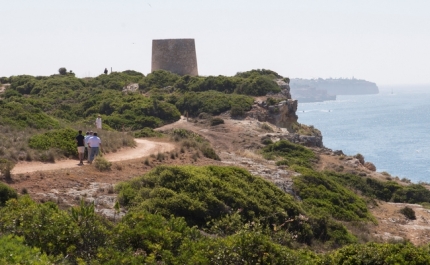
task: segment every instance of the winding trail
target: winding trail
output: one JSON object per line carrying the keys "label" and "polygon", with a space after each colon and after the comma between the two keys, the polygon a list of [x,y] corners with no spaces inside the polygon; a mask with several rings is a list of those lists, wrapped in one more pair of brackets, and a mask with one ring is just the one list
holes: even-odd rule
{"label": "winding trail", "polygon": [[[135,139],[137,145],[133,148],[124,149],[114,153],[105,154],[104,156],[108,161],[113,162],[135,159],[143,157],[148,156],[154,153],[160,153],[172,151],[176,147],[171,143],[150,141],[150,140],[139,139]],[[54,170],[66,168],[80,167],[78,160],[66,159],[68,160],[61,160],[57,162],[53,163],[33,162],[20,162],[16,164],[11,173],[14,175],[18,174],[22,174],[39,171]],[[87,166],[86,162],[84,166]]]}

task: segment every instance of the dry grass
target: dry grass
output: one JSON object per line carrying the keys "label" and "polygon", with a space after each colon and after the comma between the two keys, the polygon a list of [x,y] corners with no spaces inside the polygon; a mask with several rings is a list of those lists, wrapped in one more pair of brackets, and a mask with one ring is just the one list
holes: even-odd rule
{"label": "dry grass", "polygon": [[46,153],[35,150],[28,147],[28,141],[37,131],[33,129],[29,128],[23,129],[17,129],[7,126],[0,126],[0,142],[1,140],[0,155],[4,158],[13,161],[27,161],[38,160],[42,161],[42,156],[46,156]]}
{"label": "dry grass", "polygon": [[270,125],[266,122],[265,122],[261,124],[260,128],[264,130],[265,131],[269,132],[273,132],[276,130],[274,129],[273,129],[272,125]]}
{"label": "dry grass", "polygon": [[263,158],[261,154],[258,154],[248,149],[242,149],[237,152],[237,155],[240,156],[251,159],[256,162],[264,162],[267,160]]}
{"label": "dry grass", "polygon": [[[22,161],[35,161],[52,162],[66,158],[62,154],[60,150],[53,149],[47,150],[37,150],[33,149],[28,146],[29,139],[36,134],[44,133],[47,130],[38,130],[29,128],[19,129],[8,126],[4,126],[0,125],[0,142],[1,140],[0,153],[1,157],[15,162]],[[124,147],[135,147],[136,145],[133,135],[131,133],[127,133],[110,131],[97,131],[98,135],[102,141],[103,150],[108,153],[115,152]],[[76,139],[69,139],[74,143]],[[76,129],[76,135],[77,133],[79,129]]]}

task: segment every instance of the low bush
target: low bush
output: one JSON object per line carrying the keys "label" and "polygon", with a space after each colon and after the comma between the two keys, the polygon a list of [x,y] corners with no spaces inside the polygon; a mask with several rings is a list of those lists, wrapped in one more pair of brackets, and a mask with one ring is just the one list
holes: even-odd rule
{"label": "low bush", "polygon": [[267,159],[274,159],[277,157],[281,157],[282,159],[287,161],[289,165],[295,165],[302,166],[310,168],[312,167],[312,162],[316,157],[313,152],[309,149],[297,144],[292,143],[286,140],[282,140],[275,143],[265,146],[262,150],[263,156]]}
{"label": "low bush", "polygon": [[100,171],[107,171],[111,170],[112,163],[108,161],[105,157],[101,156],[97,156],[94,160],[94,164],[95,168],[96,168]]}
{"label": "low bush", "polygon": [[205,157],[215,160],[221,160],[219,156],[216,154],[215,150],[211,147],[209,143],[204,143],[199,146],[199,149]]}
{"label": "low bush", "polygon": [[361,164],[364,165],[365,162],[364,157],[362,154],[359,153],[354,156],[354,157],[358,159]]}
{"label": "low bush", "polygon": [[306,209],[312,213],[319,214],[328,214],[335,219],[345,221],[372,221],[374,220],[367,208],[366,202],[355,194],[350,190],[344,187],[335,181],[324,175],[316,172],[308,172],[293,179],[294,183],[294,189],[297,195],[302,199]]}
{"label": "low bush", "polygon": [[137,138],[144,137],[162,137],[163,134],[159,132],[155,131],[151,128],[146,127],[138,131],[134,132],[134,136]]}
{"label": "low bush", "polygon": [[417,203],[430,202],[430,191],[420,184],[413,184],[405,186],[401,185],[394,181],[382,181],[369,177],[362,177],[357,175],[344,173],[337,173],[328,171],[323,173],[332,178],[339,183],[354,190],[358,190],[365,196],[372,198],[376,198],[385,201],[390,201],[402,203]]}
{"label": "low bush", "polygon": [[184,147],[189,149],[191,148],[199,150],[205,157],[216,160],[220,160],[219,156],[217,155],[215,151],[211,146],[208,140],[198,134],[188,130],[184,129],[174,129],[168,132],[175,141],[182,141],[181,153]]}
{"label": "low bush", "polygon": [[265,145],[269,145],[274,143],[270,137],[264,137],[262,138],[261,139],[261,143]]}
{"label": "low bush", "polygon": [[119,198],[123,201],[122,205],[129,206],[138,204],[143,208],[150,210],[155,210],[167,217],[172,214],[184,217],[188,224],[205,227],[207,222],[224,217],[231,211],[241,210],[240,214],[245,222],[262,219],[267,226],[276,223],[282,224],[287,217],[293,218],[299,214],[300,210],[291,197],[280,190],[272,184],[260,178],[252,176],[245,170],[233,167],[208,166],[204,167],[178,166],[159,166],[146,175],[131,181],[123,183],[117,186],[119,193]]}
{"label": "low bush", "polygon": [[254,99],[251,97],[243,95],[231,94],[226,94],[221,92],[213,91],[205,91],[203,92],[188,92],[182,95],[178,99],[175,104],[181,113],[187,112],[191,117],[197,117],[201,113],[206,113],[210,115],[218,115],[233,108],[237,110],[243,112],[251,109]]}
{"label": "low bush", "polygon": [[13,189],[7,185],[0,182],[0,207],[5,205],[6,201],[7,201],[10,199],[16,199],[18,196],[17,192]]}
{"label": "low bush", "polygon": [[63,155],[67,157],[77,156],[77,151],[75,139],[77,135],[77,131],[72,129],[59,129],[50,131],[42,134],[38,134],[33,136],[29,139],[29,147],[40,150],[48,150],[52,148],[56,148],[62,151]]}
{"label": "low bush", "polygon": [[401,213],[407,218],[411,220],[416,220],[416,218],[415,211],[410,207],[406,206],[401,209],[400,208],[400,213]]}
{"label": "low bush", "polygon": [[0,171],[1,175],[3,175],[6,180],[10,180],[11,178],[11,172],[15,164],[14,162],[8,159],[4,158],[0,158]]}
{"label": "low bush", "polygon": [[388,244],[369,243],[365,244],[356,244],[344,247],[333,252],[323,255],[321,262],[314,263],[316,264],[352,264],[356,265],[363,264],[408,264],[423,265],[430,264],[430,256],[427,247],[415,247],[410,243],[400,244]]}
{"label": "low bush", "polygon": [[272,132],[274,131],[271,126],[270,127],[267,123],[263,123],[261,126],[261,129],[266,130],[264,131]]}
{"label": "low bush", "polygon": [[95,214],[93,206],[81,203],[81,206],[72,208],[70,212],[60,210],[56,204],[49,202],[41,204],[33,201],[26,195],[18,198],[18,200],[9,200],[4,207],[0,208],[0,234],[7,233],[23,237],[25,241],[26,245],[39,248],[44,253],[55,256],[61,255],[68,257],[72,264],[76,264],[79,259],[88,261],[96,258],[97,247],[104,247],[110,234],[106,223],[102,221],[101,217]]}
{"label": "low bush", "polygon": [[50,257],[41,251],[39,248],[27,246],[23,237],[16,236],[10,235],[4,235],[0,237],[0,264],[10,264],[33,265],[40,265],[55,264],[56,259],[54,257]]}
{"label": "low bush", "polygon": [[[38,129],[50,129],[59,128],[59,122],[55,119],[45,113],[39,108],[34,106],[32,102],[28,99],[24,98],[17,99],[16,97],[12,97],[7,99],[6,101],[0,101],[0,111],[2,114],[0,117],[0,125],[10,125],[14,127],[22,129],[28,127]],[[14,91],[6,89],[6,97],[8,92],[9,91]]]}
{"label": "low bush", "polygon": [[211,118],[210,124],[211,126],[215,126],[220,124],[224,124],[224,120],[222,118],[216,117],[212,119]]}

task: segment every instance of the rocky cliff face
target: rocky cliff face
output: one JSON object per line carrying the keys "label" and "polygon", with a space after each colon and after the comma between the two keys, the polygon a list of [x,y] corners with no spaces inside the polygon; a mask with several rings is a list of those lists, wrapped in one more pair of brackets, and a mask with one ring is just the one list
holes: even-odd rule
{"label": "rocky cliff face", "polygon": [[[292,142],[311,147],[323,147],[322,136],[319,130],[298,123],[297,109],[298,105],[298,101],[291,98],[290,88],[289,84],[282,80],[275,80],[281,89],[281,92],[275,94],[271,93],[267,94],[266,97],[258,98],[252,108],[246,115],[250,118],[257,119],[258,121],[271,123],[277,127],[277,133],[270,134],[262,137],[270,137],[274,141],[282,139],[286,139]],[[307,131],[305,136],[302,131]],[[278,102],[275,104],[272,102]]]}
{"label": "rocky cliff face", "polygon": [[[267,94],[264,99],[255,101],[255,103],[252,110],[248,112],[248,116],[262,122],[269,122],[275,125],[279,128],[285,128],[289,131],[293,132],[293,124],[297,123],[298,117],[296,114],[298,104],[297,100],[291,99],[290,88],[289,84],[284,81],[279,79],[280,80],[275,80],[280,87],[282,91],[276,94],[272,93]],[[280,103],[274,105],[270,105],[266,99],[270,98]]]}
{"label": "rocky cliff face", "polygon": [[252,118],[256,119],[261,122],[268,122],[275,125],[279,128],[286,128],[290,132],[294,132],[293,125],[297,122],[298,118],[296,114],[298,104],[297,100],[287,99],[280,102],[276,105],[267,105],[267,101],[256,101],[254,105],[252,110],[248,112],[248,116]]}

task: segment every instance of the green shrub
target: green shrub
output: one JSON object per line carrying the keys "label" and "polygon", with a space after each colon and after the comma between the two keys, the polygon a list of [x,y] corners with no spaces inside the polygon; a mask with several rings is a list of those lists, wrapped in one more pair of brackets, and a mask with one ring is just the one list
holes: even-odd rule
{"label": "green shrub", "polygon": [[65,67],[61,67],[61,69],[60,67],[58,71],[60,75],[66,75],[67,73],[67,69]]}
{"label": "green shrub", "polygon": [[[251,227],[243,230],[233,235],[215,240],[206,245],[208,249],[202,250],[201,253],[209,259],[208,264],[293,264],[298,265],[303,264],[315,264],[319,259],[313,254],[308,251],[292,251],[291,249],[272,242],[269,237],[254,230],[250,224]],[[254,251],[248,251],[252,249]]]}
{"label": "green shrub", "polygon": [[161,162],[161,161],[165,160],[165,156],[164,153],[157,153],[156,159]]}
{"label": "green shrub", "polygon": [[111,170],[112,163],[107,160],[107,159],[102,156],[97,156],[94,160],[94,164],[95,168],[96,168],[100,171],[107,171]]}
{"label": "green shrub", "polygon": [[253,102],[253,98],[247,96],[241,95],[231,94],[227,94],[220,92],[210,90],[212,91],[196,92],[188,92],[184,94],[179,98],[175,104],[181,113],[187,112],[191,116],[197,116],[201,113],[206,113],[212,115],[218,115],[224,112],[234,108],[243,111],[251,109]]}
{"label": "green shrub", "polygon": [[283,166],[281,165],[289,166],[289,164],[288,160],[282,160],[278,161],[275,163],[277,167],[278,166]]}
{"label": "green shrub", "polygon": [[310,174],[308,173],[294,178],[294,189],[297,194],[303,201],[307,209],[314,213],[321,214],[328,213],[334,218],[338,220],[349,221],[372,221],[373,218],[367,208],[366,202],[348,189],[324,175],[316,172]]}
{"label": "green shrub", "polygon": [[164,216],[168,217],[172,214],[183,217],[191,225],[205,226],[209,220],[215,220],[223,217],[233,210],[241,209],[240,214],[245,222],[263,218],[265,226],[275,223],[283,223],[286,217],[293,218],[299,214],[300,210],[291,197],[280,190],[272,184],[260,178],[252,176],[245,170],[233,167],[208,166],[204,167],[178,166],[173,167],[159,166],[149,173],[139,178],[117,186],[119,193],[119,197],[122,201],[128,203],[122,205],[138,204],[142,207],[151,211],[155,209]]}
{"label": "green shrub", "polygon": [[212,119],[211,118],[210,124],[211,126],[215,126],[220,124],[224,124],[224,120],[222,118],[216,117]]}
{"label": "green shrub", "polygon": [[395,190],[392,195],[391,201],[396,202],[411,203],[430,202],[430,191],[423,186],[424,185],[416,184],[410,184],[412,185],[405,186],[401,186],[401,188]]}
{"label": "green shrub", "polygon": [[358,159],[361,164],[364,165],[365,162],[364,157],[362,154],[359,153],[354,156],[354,157]]}
{"label": "green shrub", "polygon": [[292,143],[286,140],[281,140],[277,142],[266,146],[262,149],[263,155],[266,159],[272,159],[278,156],[281,157],[289,163],[287,164],[302,166],[310,168],[312,167],[312,162],[315,158],[314,153],[309,149],[297,144]]}
{"label": "green shrub", "polygon": [[264,137],[262,138],[261,139],[261,143],[265,145],[269,145],[274,143],[270,137]]}
{"label": "green shrub", "polygon": [[166,264],[173,264],[166,261],[180,254],[180,247],[184,241],[188,243],[190,238],[202,239],[202,237],[197,229],[188,227],[184,218],[177,218],[172,216],[168,219],[158,214],[152,214],[146,211],[135,211],[127,214],[115,228],[113,232],[113,241],[119,250],[135,249],[140,249],[145,250],[148,259],[155,259],[158,254],[162,254],[162,257]]}
{"label": "green shrub", "polygon": [[257,77],[246,79],[235,89],[235,93],[242,94],[256,96],[263,96],[270,92],[272,92],[276,93],[280,92],[280,87],[276,84],[278,83],[274,82],[272,78],[265,76],[255,76]]}
{"label": "green shrub", "polygon": [[13,98],[9,98],[4,102],[0,102],[0,110],[2,114],[0,117],[0,125],[10,125],[17,128],[23,128],[27,127],[39,129],[51,129],[59,127],[59,122],[53,118],[46,114],[39,108],[33,105],[29,99],[12,97]]}
{"label": "green shrub", "polygon": [[423,247],[416,247],[409,243],[403,244],[388,244],[369,243],[365,244],[356,244],[344,247],[332,253],[325,254],[321,262],[315,264],[348,264],[352,265],[371,264],[408,264],[423,265],[430,264],[430,255],[427,249]]}
{"label": "green shrub", "polygon": [[8,159],[4,158],[0,158],[0,174],[4,176],[6,180],[10,180],[11,178],[11,172],[15,164],[14,162]]}
{"label": "green shrub", "polygon": [[416,218],[415,211],[411,208],[407,206],[406,206],[401,209],[400,208],[400,213],[401,213],[406,217],[411,220],[416,220]]}
{"label": "green shrub", "polygon": [[249,78],[253,78],[259,76],[264,76],[268,77],[273,80],[274,79],[279,78],[283,78],[279,74],[271,70],[267,69],[254,69],[249,71],[243,72],[239,72],[235,75],[236,77]]}
{"label": "green shrub", "polygon": [[145,137],[162,137],[163,134],[159,132],[155,131],[151,128],[146,127],[140,130],[135,132],[134,135],[136,138]]}
{"label": "green shrub", "polygon": [[205,157],[215,160],[216,160],[220,161],[221,159],[220,158],[216,153],[214,149],[208,144],[201,144],[200,146],[199,144],[199,149]]}
{"label": "green shrub", "polygon": [[69,128],[65,129],[52,130],[43,134],[39,134],[32,136],[29,140],[29,147],[40,150],[48,150],[52,148],[56,148],[62,151],[63,155],[67,157],[72,156],[77,156],[77,152],[75,138],[77,135],[77,131]]}
{"label": "green shrub", "polygon": [[28,196],[22,196],[17,200],[9,200],[4,208],[0,208],[0,233],[10,233],[24,238],[25,242],[28,246],[40,248],[42,252],[55,256],[61,255],[66,256],[66,254],[73,264],[79,259],[87,260],[95,259],[98,246],[102,247],[106,245],[109,234],[106,224],[101,221],[101,217],[95,214],[93,205],[86,205],[82,202],[80,206],[72,208],[70,212],[60,210],[56,204],[50,202],[41,204],[34,203]]}
{"label": "green shrub", "polygon": [[10,199],[16,199],[18,196],[16,191],[7,185],[0,182],[0,207],[5,205],[6,201],[7,201]]}
{"label": "green shrub", "polygon": [[39,248],[27,246],[23,237],[16,236],[10,235],[4,235],[0,237],[0,264],[10,264],[33,265],[43,265],[54,264],[54,259],[41,252]]}
{"label": "green shrub", "polygon": [[371,198],[375,198],[386,201],[390,201],[402,203],[415,203],[430,202],[430,191],[426,189],[423,185],[417,184],[413,184],[406,186],[401,185],[394,181],[380,181],[376,179],[368,177],[364,177],[352,174],[329,172],[324,172],[324,174],[332,178],[337,182],[342,184],[344,186],[355,190],[359,190],[363,195]]}
{"label": "green shrub", "polygon": [[169,86],[173,86],[175,83],[180,77],[180,76],[171,72],[163,70],[158,70],[152,72],[142,79],[139,83],[139,89],[146,91],[150,90],[152,88],[163,88]]}

